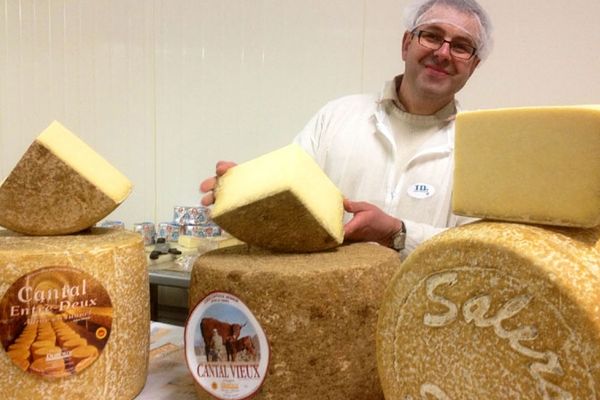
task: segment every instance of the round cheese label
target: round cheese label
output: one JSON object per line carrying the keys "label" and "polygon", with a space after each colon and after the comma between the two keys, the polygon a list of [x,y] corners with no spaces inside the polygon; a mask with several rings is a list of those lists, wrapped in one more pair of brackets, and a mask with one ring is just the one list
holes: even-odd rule
{"label": "round cheese label", "polygon": [[106,289],[91,275],[70,267],[53,266],[39,269],[22,276],[11,285],[0,301],[0,341],[8,356],[15,365],[26,372],[46,377],[57,378],[78,374],[95,362],[109,339],[112,322],[112,304]]}
{"label": "round cheese label", "polygon": [[212,292],[198,303],[190,315],[185,328],[185,350],[187,365],[197,383],[210,395],[221,400],[239,400],[252,398],[263,384],[270,360],[270,350],[265,333],[253,314],[239,298],[227,292]]}

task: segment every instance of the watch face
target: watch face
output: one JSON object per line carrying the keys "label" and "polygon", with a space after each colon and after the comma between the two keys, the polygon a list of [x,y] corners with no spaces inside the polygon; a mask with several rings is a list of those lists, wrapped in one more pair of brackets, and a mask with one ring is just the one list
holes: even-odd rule
{"label": "watch face", "polygon": [[401,231],[394,236],[393,243],[393,248],[398,251],[404,249],[405,245],[405,240],[406,236],[405,232]]}

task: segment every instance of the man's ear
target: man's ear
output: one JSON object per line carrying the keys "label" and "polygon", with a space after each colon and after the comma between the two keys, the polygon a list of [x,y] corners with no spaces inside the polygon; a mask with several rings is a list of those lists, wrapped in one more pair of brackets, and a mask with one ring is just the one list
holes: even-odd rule
{"label": "man's ear", "polygon": [[412,39],[414,35],[410,32],[406,31],[403,36],[402,43],[402,60],[405,61],[406,55],[408,51],[408,48]]}

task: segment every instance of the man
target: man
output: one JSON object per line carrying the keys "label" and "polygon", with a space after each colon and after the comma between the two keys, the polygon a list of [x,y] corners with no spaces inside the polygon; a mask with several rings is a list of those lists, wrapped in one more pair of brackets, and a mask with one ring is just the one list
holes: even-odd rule
{"label": "man", "polygon": [[[345,196],[344,209],[353,216],[344,226],[345,241],[373,241],[400,251],[404,257],[423,241],[445,229],[469,221],[452,214],[450,208],[453,162],[454,118],[457,111],[455,95],[466,83],[478,65],[488,54],[491,44],[491,25],[486,13],[474,0],[415,0],[405,11],[406,28],[402,44],[402,57],[405,64],[404,74],[387,83],[380,95],[357,95],[344,97],[326,104],[311,120],[295,139],[317,162]],[[216,180],[214,176],[201,183],[201,191],[209,193],[201,200],[205,206],[215,201],[212,192]],[[217,176],[222,175],[234,163],[218,162]]]}

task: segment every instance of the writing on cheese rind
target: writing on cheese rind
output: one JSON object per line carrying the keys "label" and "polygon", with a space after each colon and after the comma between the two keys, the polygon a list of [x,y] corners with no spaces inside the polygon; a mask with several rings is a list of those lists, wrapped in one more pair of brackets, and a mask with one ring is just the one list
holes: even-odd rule
{"label": "writing on cheese rind", "polygon": [[[527,325],[511,330],[503,329],[502,322],[515,316],[529,304],[533,297],[529,294],[520,295],[506,301],[494,316],[486,317],[491,307],[491,296],[483,294],[471,298],[465,301],[462,307],[462,314],[465,321],[481,328],[493,327],[494,332],[499,338],[507,340],[511,348],[517,352],[529,358],[543,361],[531,363],[528,369],[533,377],[544,400],[556,399],[565,400],[573,400],[572,394],[547,380],[541,373],[547,374],[564,375],[557,353],[551,351],[536,351],[522,344],[521,341],[532,341],[539,335],[535,326]],[[428,278],[426,282],[427,298],[448,308],[448,312],[440,315],[426,313],[423,318],[423,323],[427,326],[436,328],[443,327],[450,324],[456,320],[458,313],[458,306],[448,299],[433,293],[439,285],[454,285],[457,281],[459,275],[455,272],[444,272]]]}
{"label": "writing on cheese rind", "polygon": [[379,311],[377,347],[378,370],[386,398],[406,400],[476,398],[503,400],[507,398],[538,398],[543,400],[598,399],[600,376],[592,371],[600,360],[600,344],[597,325],[600,284],[597,275],[600,228],[576,229],[481,221],[445,231],[422,245],[407,258],[388,286]]}

